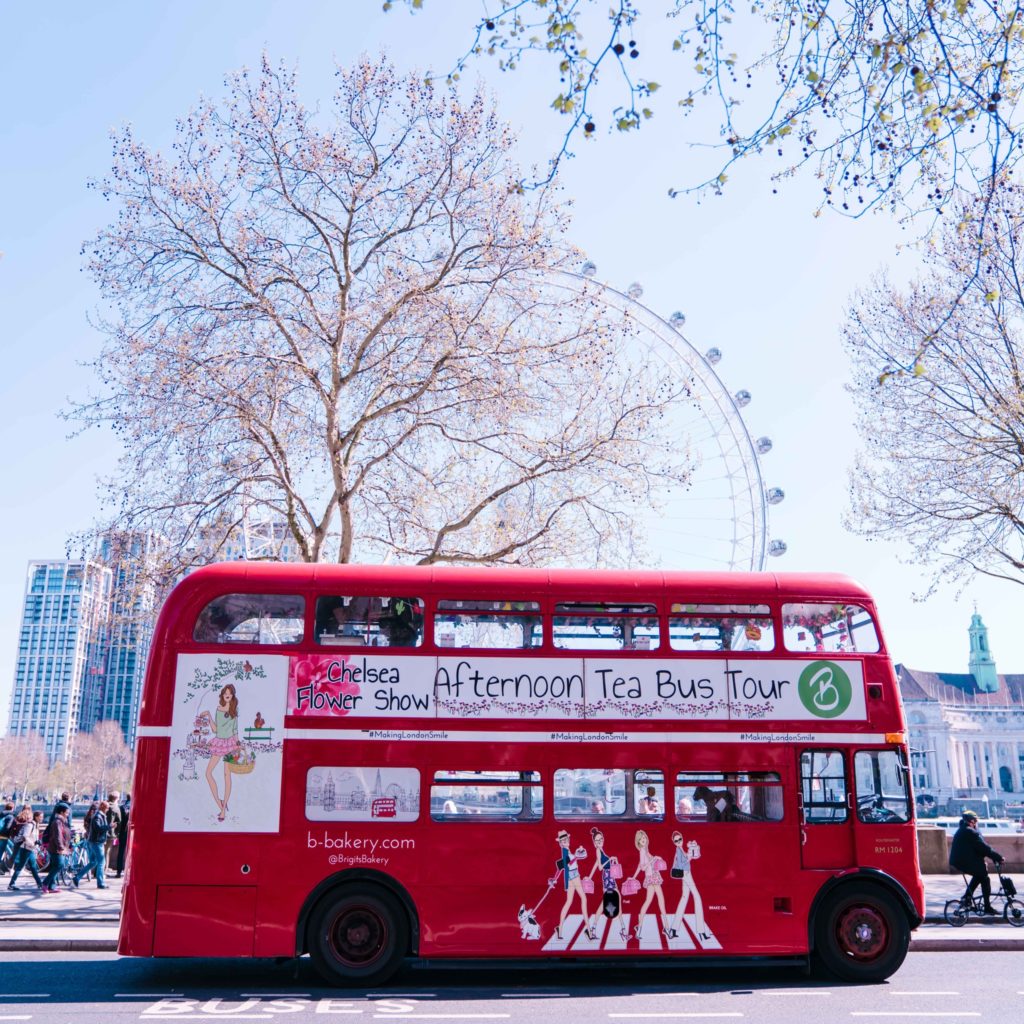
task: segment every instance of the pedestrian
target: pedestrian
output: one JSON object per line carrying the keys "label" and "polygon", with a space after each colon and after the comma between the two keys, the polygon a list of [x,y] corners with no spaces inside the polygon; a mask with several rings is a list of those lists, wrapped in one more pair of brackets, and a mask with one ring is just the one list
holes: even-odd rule
{"label": "pedestrian", "polygon": [[120,792],[112,791],[107,797],[109,808],[107,815],[109,830],[105,846],[106,868],[112,874],[117,870],[116,866],[121,832],[124,822],[124,813],[120,803]]}
{"label": "pedestrian", "polygon": [[118,848],[116,864],[116,877],[121,877],[124,872],[127,846],[130,811],[130,794],[126,794],[122,809],[122,815],[118,835]]}
{"label": "pedestrian", "polygon": [[6,874],[10,870],[13,853],[13,839],[17,829],[15,808],[13,803],[9,801],[4,804],[0,817],[0,874]]}
{"label": "pedestrian", "polygon": [[[63,803],[67,805],[68,809],[66,818],[69,829],[73,832],[73,827],[72,798],[68,792],[62,792],[59,797],[57,803]],[[56,806],[55,808],[54,814],[56,811]]]}
{"label": "pedestrian", "polygon": [[91,871],[95,871],[98,889],[105,889],[105,843],[110,829],[106,815],[109,806],[106,801],[100,801],[91,817],[86,835],[86,846],[88,857],[88,863],[79,867],[72,877],[72,883],[78,888],[81,877]]}
{"label": "pedestrian", "polygon": [[39,830],[30,807],[26,807],[17,816],[18,830],[13,840],[14,850],[13,872],[8,890],[17,890],[16,882],[20,873],[24,867],[28,867],[39,889],[43,888],[36,861],[36,848],[39,837]]}
{"label": "pedestrian", "polygon": [[953,838],[949,859],[950,866],[955,869],[971,876],[963,900],[968,905],[980,883],[983,899],[983,914],[994,915],[998,913],[991,905],[991,884],[985,862],[986,856],[998,865],[1002,864],[1004,857],[983,841],[978,831],[978,816],[973,811],[964,810],[960,824]]}
{"label": "pedestrian", "polygon": [[59,801],[56,806],[48,828],[48,839],[50,860],[48,873],[43,884],[43,891],[49,893],[57,892],[56,880],[66,866],[71,852],[70,806]]}

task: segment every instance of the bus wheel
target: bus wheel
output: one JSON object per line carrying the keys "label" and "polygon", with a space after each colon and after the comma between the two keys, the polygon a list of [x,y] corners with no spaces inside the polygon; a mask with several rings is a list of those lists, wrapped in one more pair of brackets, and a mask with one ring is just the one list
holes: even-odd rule
{"label": "bus wheel", "polygon": [[361,890],[347,888],[325,897],[312,914],[309,925],[308,946],[312,961],[319,974],[329,983],[339,985],[370,985],[383,983],[397,970],[409,948],[408,924],[404,909],[383,889]]}
{"label": "bus wheel", "polygon": [[827,971],[842,980],[865,982],[880,982],[894,973],[903,962],[909,947],[910,931],[906,915],[893,896],[876,886],[848,886],[827,899],[817,914],[815,925],[815,949],[818,960]]}

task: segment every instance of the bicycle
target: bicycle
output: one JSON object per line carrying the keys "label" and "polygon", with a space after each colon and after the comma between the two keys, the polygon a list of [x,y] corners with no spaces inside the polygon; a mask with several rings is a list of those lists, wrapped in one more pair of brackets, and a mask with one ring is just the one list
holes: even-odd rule
{"label": "bicycle", "polygon": [[[1017,890],[1012,878],[998,874],[1000,885],[998,891],[992,893],[991,902],[994,907],[997,901],[1003,901],[1003,918],[1009,924],[1016,927],[1024,927],[1024,903],[1017,896]],[[967,923],[972,913],[978,917],[991,916],[984,914],[984,899],[978,890],[968,902],[966,898],[966,888],[969,883],[965,874],[965,896],[958,899],[951,899],[946,902],[944,910],[945,922],[954,927],[961,927]]]}

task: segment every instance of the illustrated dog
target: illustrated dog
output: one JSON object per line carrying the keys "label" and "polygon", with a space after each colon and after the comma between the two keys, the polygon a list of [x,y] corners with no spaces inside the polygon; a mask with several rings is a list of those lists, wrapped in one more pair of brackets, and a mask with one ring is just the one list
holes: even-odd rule
{"label": "illustrated dog", "polygon": [[517,915],[521,930],[521,938],[531,940],[538,940],[540,937],[540,927],[532,911],[528,910],[525,905],[521,905]]}

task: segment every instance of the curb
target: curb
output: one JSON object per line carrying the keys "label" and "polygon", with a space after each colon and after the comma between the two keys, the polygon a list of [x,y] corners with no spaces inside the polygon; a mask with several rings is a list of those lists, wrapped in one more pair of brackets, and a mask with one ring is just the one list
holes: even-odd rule
{"label": "curb", "polygon": [[1018,951],[1024,949],[1024,935],[1020,938],[968,938],[960,939],[937,937],[912,938],[909,947],[910,952],[955,952],[966,951],[971,952],[984,951],[991,952]]}
{"label": "curb", "polygon": [[0,952],[117,952],[117,939],[76,938],[33,938],[31,939],[0,939]]}

